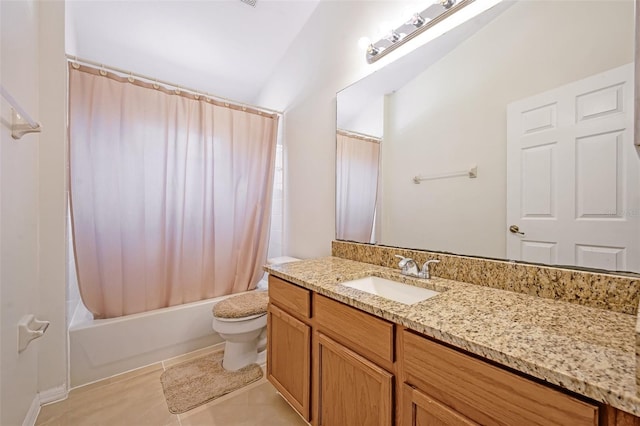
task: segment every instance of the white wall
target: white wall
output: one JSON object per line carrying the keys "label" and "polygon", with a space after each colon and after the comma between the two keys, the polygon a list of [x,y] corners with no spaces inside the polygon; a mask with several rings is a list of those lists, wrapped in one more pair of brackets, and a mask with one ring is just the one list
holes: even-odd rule
{"label": "white wall", "polygon": [[[633,61],[633,1],[611,2],[519,2],[389,98],[382,157],[384,184],[382,243],[390,245],[431,249],[494,257],[506,257],[506,105],[511,102]],[[478,166],[478,179],[458,178],[411,184],[410,177],[417,174],[434,174],[463,170],[473,164]]]}
{"label": "white wall", "polygon": [[[0,100],[2,123],[0,130],[0,252],[1,350],[0,367],[2,378],[0,385],[1,425],[21,425],[37,393],[38,344],[34,344],[21,354],[17,353],[16,325],[22,316],[37,311],[38,299],[38,135],[25,136],[19,142],[12,139],[7,124],[11,116],[6,102]],[[1,84],[34,116],[38,117],[38,9],[34,2],[4,2],[0,2],[1,16]]]}
{"label": "white wall", "polygon": [[[30,134],[17,141],[12,139],[8,127],[10,109],[5,101],[1,100],[0,149],[0,305],[1,324],[0,341],[0,367],[2,378],[0,388],[0,424],[11,426],[33,421],[40,401],[39,392],[47,398],[63,396],[67,374],[66,357],[65,306],[64,216],[65,188],[65,114],[64,18],[64,2],[13,1],[0,3],[1,35],[1,83],[34,118],[42,122],[44,129],[41,134]],[[19,355],[17,351],[17,322],[27,313],[52,322],[46,335],[33,342]]]}
{"label": "white wall", "polygon": [[255,103],[285,110],[284,140],[285,152],[285,231],[284,254],[304,258],[328,255],[331,249],[330,243],[335,237],[335,169],[336,92],[363,77],[394,58],[395,52],[374,65],[367,65],[364,53],[357,46],[360,36],[374,37],[381,22],[397,16],[408,2],[394,1],[322,1],[279,64]]}
{"label": "white wall", "polygon": [[67,358],[66,297],[66,207],[67,203],[66,182],[66,126],[67,68],[65,54],[65,1],[39,1],[39,8],[39,117],[44,129],[39,139],[39,203],[38,210],[39,226],[39,300],[38,313],[40,317],[52,322],[45,336],[39,341],[38,387],[42,403],[65,396],[67,376]]}

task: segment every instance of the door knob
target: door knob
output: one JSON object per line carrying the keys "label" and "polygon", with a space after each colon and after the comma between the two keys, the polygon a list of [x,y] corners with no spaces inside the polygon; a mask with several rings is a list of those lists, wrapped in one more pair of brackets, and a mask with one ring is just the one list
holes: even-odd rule
{"label": "door knob", "polygon": [[514,234],[518,234],[524,236],[525,234],[524,232],[520,232],[519,227],[516,225],[512,225],[509,227],[509,231]]}

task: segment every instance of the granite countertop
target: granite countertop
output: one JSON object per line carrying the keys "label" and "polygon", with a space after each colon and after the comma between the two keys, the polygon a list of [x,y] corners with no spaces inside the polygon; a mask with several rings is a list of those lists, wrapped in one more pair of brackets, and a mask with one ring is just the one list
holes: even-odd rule
{"label": "granite countertop", "polygon": [[[636,316],[552,300],[481,286],[438,278],[428,280],[406,277],[400,274],[399,270],[333,257],[327,257],[264,267],[266,272],[375,315],[548,382],[640,417],[640,399],[636,382],[635,332]],[[374,275],[443,292],[436,297],[411,305],[402,304],[341,285],[339,283],[370,275]]]}

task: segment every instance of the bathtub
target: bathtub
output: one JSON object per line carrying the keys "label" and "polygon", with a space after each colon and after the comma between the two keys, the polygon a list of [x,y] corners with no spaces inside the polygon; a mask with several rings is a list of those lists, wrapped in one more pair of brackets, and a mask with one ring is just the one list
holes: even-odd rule
{"label": "bathtub", "polygon": [[69,336],[70,388],[77,387],[209,346],[224,343],[223,339],[212,330],[212,320],[211,309],[215,303],[230,296],[224,296],[217,298],[111,319],[94,320],[91,313],[79,302],[69,327]]}

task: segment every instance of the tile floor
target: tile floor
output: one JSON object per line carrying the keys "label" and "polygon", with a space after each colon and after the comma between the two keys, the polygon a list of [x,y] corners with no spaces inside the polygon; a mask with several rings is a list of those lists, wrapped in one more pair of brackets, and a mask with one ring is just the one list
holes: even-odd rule
{"label": "tile floor", "polygon": [[171,426],[266,426],[307,425],[304,421],[277,393],[265,377],[239,390],[221,397],[206,404],[179,415],[171,414],[168,410],[160,381],[160,376],[166,367],[218,349],[220,347],[204,349],[82,387],[72,390],[66,400],[42,407],[36,423],[37,426]]}

